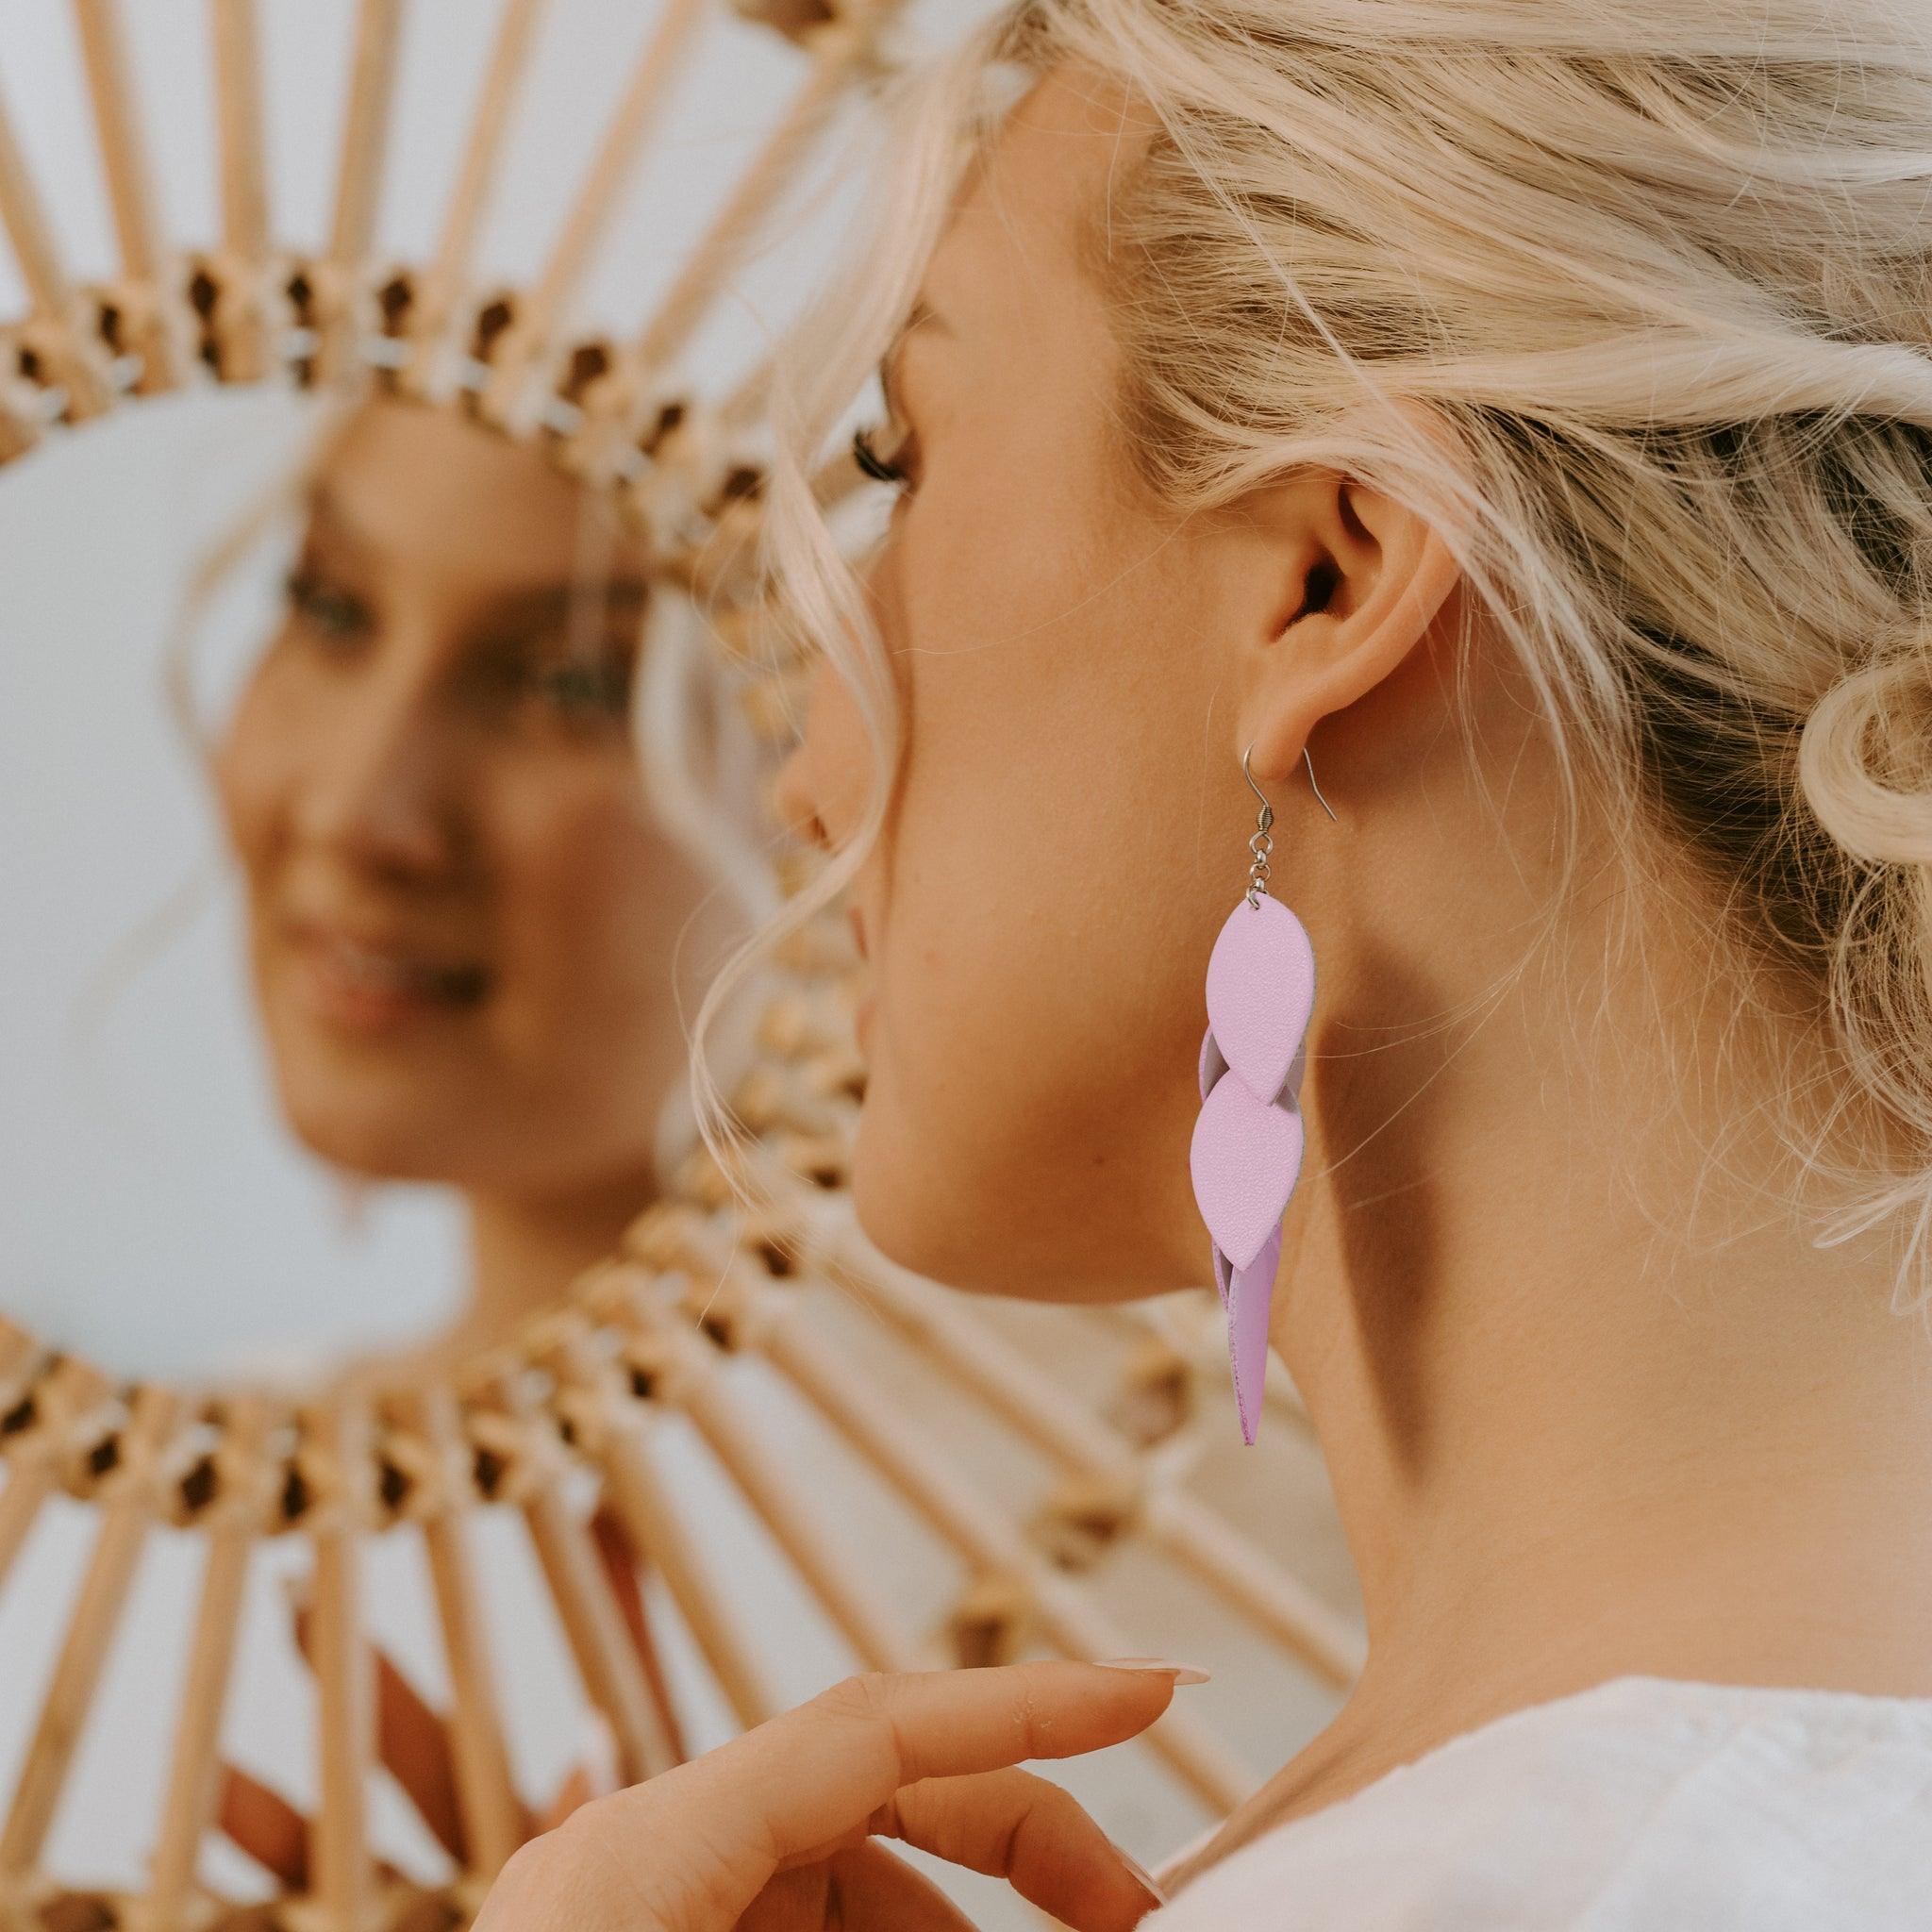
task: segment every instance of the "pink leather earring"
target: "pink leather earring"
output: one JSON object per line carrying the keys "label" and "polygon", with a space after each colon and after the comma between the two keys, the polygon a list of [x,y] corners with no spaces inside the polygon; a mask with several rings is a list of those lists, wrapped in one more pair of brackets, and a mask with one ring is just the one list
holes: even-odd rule
{"label": "pink leather earring", "polygon": [[[1242,758],[1243,774],[1261,802],[1247,891],[1227,918],[1209,955],[1206,986],[1208,1024],[1198,1065],[1202,1106],[1190,1146],[1194,1196],[1212,1238],[1212,1268],[1228,1320],[1229,1347],[1239,1418],[1245,1444],[1256,1441],[1264,1383],[1271,1298],[1278,1267],[1284,1213],[1299,1176],[1306,1140],[1298,1102],[1306,1062],[1305,1038],[1315,1000],[1315,960],[1307,932],[1291,909],[1267,893],[1274,812],[1249,769],[1252,745]],[[1310,786],[1332,820],[1336,818],[1320,790],[1305,745]]]}

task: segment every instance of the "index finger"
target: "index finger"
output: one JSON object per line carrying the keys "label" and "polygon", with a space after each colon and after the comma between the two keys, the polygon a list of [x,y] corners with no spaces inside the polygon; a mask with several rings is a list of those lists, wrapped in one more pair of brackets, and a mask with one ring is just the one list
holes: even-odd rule
{"label": "index finger", "polygon": [[770,1866],[859,1825],[905,1786],[925,1779],[1004,1769],[1032,1758],[1064,1757],[1106,1747],[1137,1735],[1165,1711],[1175,1690],[1172,1673],[1044,1659],[1022,1664],[852,1677],[705,1756],[609,1802],[639,1799],[653,1828],[675,1830],[687,1819],[702,1840],[746,1834]]}

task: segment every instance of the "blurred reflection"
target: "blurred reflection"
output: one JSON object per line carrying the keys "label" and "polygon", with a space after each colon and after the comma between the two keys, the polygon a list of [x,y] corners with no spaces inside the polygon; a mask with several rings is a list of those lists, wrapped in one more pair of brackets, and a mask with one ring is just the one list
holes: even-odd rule
{"label": "blurred reflection", "polygon": [[713,883],[660,827],[646,802],[630,717],[648,600],[642,559],[602,502],[542,458],[444,410],[382,399],[360,405],[327,441],[305,481],[302,543],[286,578],[286,612],[211,750],[222,817],[245,883],[249,959],[277,1097],[291,1127],[313,1152],[350,1176],[448,1183],[465,1197],[471,1236],[472,1294],[460,1319],[407,1366],[499,1341],[518,1319],[606,1253],[658,1190],[660,1120],[686,1075],[676,986],[693,1011],[700,973],[738,933]]}

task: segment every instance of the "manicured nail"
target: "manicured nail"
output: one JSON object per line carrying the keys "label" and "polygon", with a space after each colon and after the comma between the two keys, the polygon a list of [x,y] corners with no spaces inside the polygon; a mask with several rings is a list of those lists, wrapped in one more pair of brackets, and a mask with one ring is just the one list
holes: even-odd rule
{"label": "manicured nail", "polygon": [[1177,1685],[1204,1683],[1210,1680],[1212,1673],[1204,1668],[1184,1663],[1155,1658],[1120,1658],[1095,1661],[1100,1667],[1140,1672],[1167,1674],[1172,1676]]}
{"label": "manicured nail", "polygon": [[1135,1878],[1159,1906],[1165,1906],[1169,1901],[1168,1897],[1149,1873],[1128,1855],[1116,1846],[1117,1854]]}

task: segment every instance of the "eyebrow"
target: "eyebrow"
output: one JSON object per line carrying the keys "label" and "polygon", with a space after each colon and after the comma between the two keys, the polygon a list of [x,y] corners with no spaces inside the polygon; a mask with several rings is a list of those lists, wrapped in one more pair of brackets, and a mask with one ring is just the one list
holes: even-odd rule
{"label": "eyebrow", "polygon": [[[645,606],[651,598],[649,578],[633,570],[619,568],[603,576],[563,580],[502,591],[494,601],[495,622],[508,625],[532,625],[572,616],[579,597],[608,612]],[[305,532],[305,541],[320,534],[364,557],[381,558],[387,547],[360,527],[353,517],[344,514],[341,500],[325,481],[317,480],[308,491],[307,500],[310,528]]]}
{"label": "eyebrow", "polygon": [[916,301],[879,365],[878,375],[881,390],[890,409],[896,415],[905,417],[898,378],[901,355],[907,340],[918,329],[924,327],[945,335],[957,337],[957,332],[950,322],[922,294]]}
{"label": "eyebrow", "polygon": [[326,481],[316,479],[308,489],[303,506],[310,530],[319,527],[355,550],[369,552],[379,551],[380,545],[372,541],[352,515],[346,514],[339,496]]}

